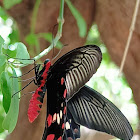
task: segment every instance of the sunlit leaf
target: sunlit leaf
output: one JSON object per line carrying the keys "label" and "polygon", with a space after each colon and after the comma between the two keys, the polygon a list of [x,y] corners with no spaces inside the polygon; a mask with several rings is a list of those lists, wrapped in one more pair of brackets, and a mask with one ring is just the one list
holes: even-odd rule
{"label": "sunlit leaf", "polygon": [[0,36],[0,46],[4,43],[4,39]]}
{"label": "sunlit leaf", "polygon": [[2,103],[2,101],[0,101],[0,132],[1,134],[4,130],[2,124],[4,119],[5,113]]}
{"label": "sunlit leaf", "polygon": [[10,78],[7,72],[2,72],[0,79],[0,83],[3,96],[3,106],[6,113],[8,112],[10,106],[11,100],[11,85]]}
{"label": "sunlit leaf", "polygon": [[0,132],[1,134],[4,130],[2,126],[2,123],[4,119],[4,116],[0,115]]}
{"label": "sunlit leaf", "polygon": [[0,54],[0,67],[4,65],[6,61],[6,55]]}
{"label": "sunlit leaf", "polygon": [[3,0],[3,4],[5,8],[5,9],[9,9],[15,5],[23,1],[21,0]]}
{"label": "sunlit leaf", "polygon": [[2,45],[4,44],[4,40],[0,35],[0,54],[2,50]]}
{"label": "sunlit leaf", "polygon": [[[28,60],[22,60],[25,59],[30,59],[30,57],[26,47],[23,43],[17,43],[13,44],[16,45],[17,49],[16,59],[17,57],[19,62],[20,60],[20,62],[25,64],[29,64],[31,62]],[[32,61],[32,60],[31,59],[31,61]]]}
{"label": "sunlit leaf", "polygon": [[19,38],[19,34],[18,29],[15,28],[15,30],[13,26],[13,29],[11,33],[9,35],[10,40],[10,44],[13,44],[19,41],[20,39]]}
{"label": "sunlit leaf", "polygon": [[75,18],[76,19],[79,30],[79,33],[80,37],[85,37],[87,32],[87,27],[86,23],[84,19],[80,13],[74,6],[71,2],[70,0],[65,0],[68,6],[71,11],[71,12]]}
{"label": "sunlit leaf", "polygon": [[4,9],[5,8],[0,7],[0,16],[5,22],[9,16],[8,15]]}
{"label": "sunlit leaf", "polygon": [[[11,100],[11,104],[8,112],[3,122],[3,128],[7,130],[8,130],[9,133],[11,133],[14,129],[16,125],[18,117],[19,109],[19,94],[17,94],[13,96]],[[16,78],[12,78],[12,89],[11,89],[13,94],[17,92],[18,90],[19,92],[18,83],[18,79]],[[13,76],[17,76],[15,71],[13,68]]]}

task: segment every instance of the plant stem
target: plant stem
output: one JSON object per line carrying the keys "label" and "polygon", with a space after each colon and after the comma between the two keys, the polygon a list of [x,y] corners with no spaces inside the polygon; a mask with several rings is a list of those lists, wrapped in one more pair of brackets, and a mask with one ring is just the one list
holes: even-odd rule
{"label": "plant stem", "polygon": [[29,32],[34,33],[35,31],[35,27],[37,15],[39,7],[41,0],[36,0],[35,7],[34,5],[33,13],[31,21],[31,31]]}
{"label": "plant stem", "polygon": [[62,29],[64,22],[63,13],[64,15],[64,0],[61,0],[60,5],[60,10],[58,20],[58,30],[56,36],[51,44],[48,48],[43,51],[38,55],[34,57],[35,61],[39,59],[43,56],[47,54],[54,46],[56,46],[57,43],[60,38],[61,38],[62,34]]}

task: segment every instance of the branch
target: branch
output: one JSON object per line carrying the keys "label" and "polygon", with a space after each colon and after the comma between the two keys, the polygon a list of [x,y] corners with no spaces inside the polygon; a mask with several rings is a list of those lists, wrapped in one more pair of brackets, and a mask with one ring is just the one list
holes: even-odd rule
{"label": "branch", "polygon": [[122,61],[121,63],[119,75],[121,74],[124,66],[128,51],[132,37],[133,32],[135,28],[136,19],[138,12],[140,1],[140,0],[136,0],[136,3],[133,15],[131,25],[129,31],[130,29],[129,34],[125,48],[125,49]]}

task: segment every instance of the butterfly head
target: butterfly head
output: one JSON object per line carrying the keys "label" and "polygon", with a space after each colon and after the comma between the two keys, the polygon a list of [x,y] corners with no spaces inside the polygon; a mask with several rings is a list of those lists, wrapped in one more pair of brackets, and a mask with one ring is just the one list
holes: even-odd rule
{"label": "butterfly head", "polygon": [[51,61],[48,59],[47,58],[44,62],[44,66],[45,65],[49,62]]}

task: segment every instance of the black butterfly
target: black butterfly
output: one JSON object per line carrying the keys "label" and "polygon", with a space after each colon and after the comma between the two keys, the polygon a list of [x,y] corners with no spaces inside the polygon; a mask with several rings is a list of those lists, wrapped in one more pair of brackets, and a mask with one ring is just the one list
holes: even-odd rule
{"label": "black butterfly", "polygon": [[112,103],[96,91],[84,85],[92,76],[96,71],[100,64],[102,59],[102,54],[98,46],[92,45],[87,45],[73,50],[67,53],[60,58],[51,66],[50,62],[48,59],[44,62],[44,66],[41,71],[37,70],[36,72],[37,74],[36,78],[38,86],[38,88],[31,98],[29,107],[28,111],[28,115],[30,122],[34,121],[34,120],[39,114],[43,101],[44,95],[47,89],[47,114],[45,128],[42,140],[64,140],[71,139],[75,140],[75,139],[80,137],[80,124],[90,129],[94,129],[100,131],[113,135],[121,139],[126,140],[130,140],[133,135],[133,131],[129,123],[125,117],[117,107]]}

